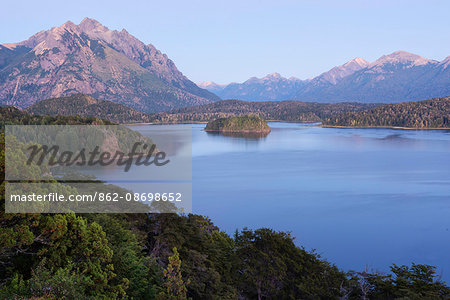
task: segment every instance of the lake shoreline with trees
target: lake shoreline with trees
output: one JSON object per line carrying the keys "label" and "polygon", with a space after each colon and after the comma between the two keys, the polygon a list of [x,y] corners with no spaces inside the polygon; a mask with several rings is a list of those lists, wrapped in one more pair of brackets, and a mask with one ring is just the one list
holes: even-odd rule
{"label": "lake shoreline with trees", "polygon": [[418,131],[422,130],[426,131],[427,130],[450,130],[450,126],[449,128],[416,128],[410,127],[390,126],[354,126],[356,127],[350,126],[343,126],[321,125],[317,125],[318,127],[327,128],[351,129],[384,129],[405,130],[418,130]]}
{"label": "lake shoreline with trees", "polygon": [[[164,299],[177,294],[177,299],[240,298],[251,299],[268,296],[284,298],[360,299],[362,295],[369,295],[375,299],[394,299],[400,297],[433,298],[444,299],[450,295],[450,290],[446,283],[440,280],[435,266],[422,264],[392,265],[390,272],[382,273],[366,270],[344,271],[315,252],[304,249],[289,233],[268,228],[251,229],[243,228],[233,236],[224,232],[207,217],[201,215],[155,214],[59,214],[47,215],[5,214],[2,210],[0,214],[2,242],[2,270],[0,296],[6,298],[47,297],[62,298],[70,295],[80,298],[122,298],[127,296],[137,299]],[[2,120],[7,124],[47,125],[78,124],[112,124],[101,119],[63,116],[34,116],[9,107],[1,109]],[[4,205],[4,146],[2,137],[1,152],[2,185],[1,196]],[[58,184],[63,188],[79,188],[74,184]],[[112,185],[102,186],[105,192],[112,189]],[[16,154],[21,155],[19,148]]]}
{"label": "lake shoreline with trees", "polygon": [[304,123],[308,124],[321,123],[321,127],[334,128],[381,128],[404,129],[445,129],[450,128],[450,97],[444,97],[412,102],[404,102],[392,104],[372,103],[323,103],[292,101],[277,101],[253,102],[234,100],[224,100],[207,104],[175,109],[170,111],[150,114],[137,111],[126,106],[104,100],[100,100],[81,94],[77,94],[70,96],[43,100],[21,112],[33,115],[68,116],[92,117],[126,125],[186,124],[204,124],[218,119],[254,115],[268,122]]}

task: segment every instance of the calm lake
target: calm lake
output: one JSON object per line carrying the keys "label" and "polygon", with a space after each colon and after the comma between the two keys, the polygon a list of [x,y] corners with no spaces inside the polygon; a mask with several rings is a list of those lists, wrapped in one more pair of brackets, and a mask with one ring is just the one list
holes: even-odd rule
{"label": "calm lake", "polygon": [[217,226],[231,234],[237,229],[267,227],[283,231],[290,231],[296,238],[296,243],[309,250],[314,249],[324,257],[345,270],[361,270],[367,267],[385,272],[392,263],[401,264],[420,263],[438,266],[444,280],[450,283],[450,131],[423,131],[380,129],[336,129],[315,127],[307,124],[269,122],[272,131],[267,137],[258,139],[239,138],[210,134],[203,131],[205,124],[185,125],[137,125],[129,127],[145,134],[150,126],[157,126],[168,137],[182,127],[192,127],[193,213],[209,216]]}

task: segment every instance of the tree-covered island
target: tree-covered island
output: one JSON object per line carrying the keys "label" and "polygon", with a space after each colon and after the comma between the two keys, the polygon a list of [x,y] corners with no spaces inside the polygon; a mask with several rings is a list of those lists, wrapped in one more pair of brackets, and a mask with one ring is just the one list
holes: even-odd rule
{"label": "tree-covered island", "polygon": [[266,121],[263,120],[257,116],[247,115],[249,116],[237,116],[226,118],[221,118],[208,122],[207,126],[205,127],[205,131],[210,132],[217,132],[240,133],[263,133],[268,134],[271,130]]}

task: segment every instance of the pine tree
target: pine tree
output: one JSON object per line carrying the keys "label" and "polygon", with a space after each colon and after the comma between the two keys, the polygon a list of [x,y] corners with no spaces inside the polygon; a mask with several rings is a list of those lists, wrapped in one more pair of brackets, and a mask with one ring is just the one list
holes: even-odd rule
{"label": "pine tree", "polygon": [[[183,280],[181,272],[181,262],[178,251],[175,246],[173,249],[173,255],[169,257],[169,263],[167,267],[164,271],[164,276],[166,280],[165,286],[167,287],[166,292],[159,293],[159,299],[172,299],[183,300],[188,299],[186,295],[187,291],[186,285]],[[190,282],[186,282],[187,284]]]}

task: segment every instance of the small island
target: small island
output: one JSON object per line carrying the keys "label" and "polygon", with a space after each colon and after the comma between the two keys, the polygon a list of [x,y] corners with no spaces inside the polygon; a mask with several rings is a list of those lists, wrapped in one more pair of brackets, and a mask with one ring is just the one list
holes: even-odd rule
{"label": "small island", "polygon": [[208,122],[207,126],[205,127],[205,131],[209,132],[232,133],[249,133],[268,134],[271,130],[266,121],[263,120],[257,116],[250,115],[248,116],[237,116],[225,118],[221,118]]}

